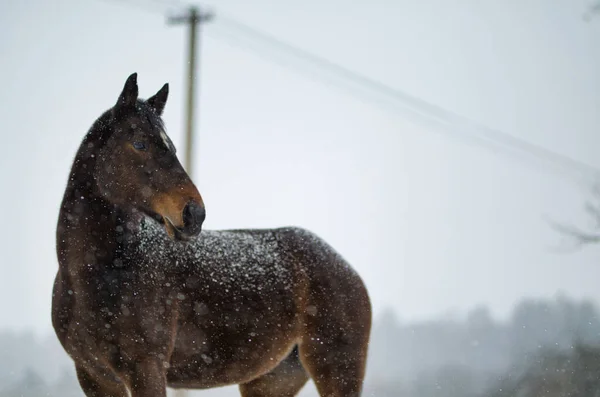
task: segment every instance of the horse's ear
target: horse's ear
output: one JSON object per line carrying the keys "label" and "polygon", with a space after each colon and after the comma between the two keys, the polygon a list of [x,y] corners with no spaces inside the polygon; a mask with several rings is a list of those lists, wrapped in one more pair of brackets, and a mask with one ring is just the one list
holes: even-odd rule
{"label": "horse's ear", "polygon": [[116,106],[119,107],[129,107],[135,105],[138,97],[137,73],[132,73],[128,78],[125,83],[124,87],[118,99]]}
{"label": "horse's ear", "polygon": [[162,115],[163,111],[165,107],[168,96],[169,90],[169,85],[167,82],[155,95],[146,100],[147,102],[154,110],[159,116]]}

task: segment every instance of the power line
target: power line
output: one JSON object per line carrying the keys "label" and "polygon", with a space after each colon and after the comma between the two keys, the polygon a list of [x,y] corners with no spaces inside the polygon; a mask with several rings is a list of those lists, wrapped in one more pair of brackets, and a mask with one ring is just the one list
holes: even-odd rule
{"label": "power line", "polygon": [[142,3],[134,1],[124,0],[100,0],[108,3],[115,4],[121,6],[128,6],[139,9],[139,10],[150,13],[164,15],[165,10],[161,8],[162,9],[154,8],[149,8],[149,3]]}
{"label": "power line", "polygon": [[[368,77],[357,73],[343,66],[287,43],[270,34],[264,32],[229,17],[219,15],[220,26],[234,34],[225,34],[226,40],[255,52],[281,64],[281,59],[274,59],[273,54],[282,53],[311,65],[321,72],[325,71],[334,76],[362,89],[362,93],[351,89],[353,94],[357,94],[361,99],[374,102],[372,98],[367,99],[364,90],[376,93],[390,100],[421,121],[433,122],[441,126],[454,137],[464,142],[476,144],[496,151],[501,150],[512,157],[517,156],[521,159],[534,158],[558,169],[584,175],[596,179],[600,174],[600,169],[515,136],[480,124]],[[188,4],[182,1],[154,0],[152,2],[171,6]],[[263,43],[268,49],[261,51],[251,42]],[[334,79],[329,78],[320,80],[340,87],[339,82],[335,84]],[[285,67],[299,69],[288,62]],[[133,2],[121,0],[123,2],[134,4]],[[305,75],[307,70],[301,70]],[[381,107],[381,100],[377,103]],[[349,88],[346,83],[345,89]]]}
{"label": "power line", "polygon": [[312,64],[321,69],[330,71],[352,82],[370,89],[396,101],[409,110],[444,125],[451,125],[457,127],[469,135],[482,136],[495,143],[507,148],[527,153],[543,161],[558,164],[562,167],[594,177],[600,175],[600,169],[580,161],[550,150],[541,146],[498,130],[487,127],[435,105],[350,70],[327,59],[315,55],[297,47],[288,44],[273,36],[227,17],[220,16],[220,21],[244,33],[246,37],[251,36],[281,51]]}
{"label": "power line", "polygon": [[[572,176],[572,170],[568,170],[553,163],[549,164],[556,168],[552,170],[545,168],[543,163],[534,160],[529,153],[518,152],[511,148],[505,147],[478,134],[469,134],[457,129],[451,124],[443,120],[432,120],[432,118],[422,113],[411,110],[407,113],[405,109],[401,109],[404,113],[403,117],[415,118],[418,123],[424,123],[429,124],[433,121],[435,127],[444,127],[431,129],[446,138],[451,138],[459,141],[463,144],[484,148],[498,154],[502,154],[537,168],[541,171],[547,172],[552,171],[557,172],[561,171],[565,175]],[[350,92],[355,95],[358,99],[367,103],[374,104],[379,107],[386,106],[393,106],[396,112],[399,108],[394,101],[384,100],[367,95],[364,90],[358,90],[348,84],[341,84],[333,79],[324,79],[317,75],[288,62],[280,58],[273,57],[273,54],[265,55],[265,51],[236,37],[229,34],[222,34],[214,35],[215,30],[211,30],[207,36],[222,40],[232,45],[245,50],[249,50],[254,54],[281,65],[287,68],[300,70],[304,76],[332,86],[335,88]],[[452,134],[446,133],[451,129]]]}

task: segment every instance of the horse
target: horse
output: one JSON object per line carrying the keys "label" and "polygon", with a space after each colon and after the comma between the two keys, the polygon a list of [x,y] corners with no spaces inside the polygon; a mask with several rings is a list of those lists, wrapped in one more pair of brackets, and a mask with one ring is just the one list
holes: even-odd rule
{"label": "horse", "polygon": [[175,147],[168,136],[162,118],[169,91],[168,83],[147,100],[139,99],[136,72],[127,79],[115,104],[94,121],[75,155],[60,208],[56,232],[58,268],[53,287],[52,324],[61,345],[73,361],[80,387],[87,397],[165,397],[168,389],[204,389],[237,384],[243,397],[295,396],[310,378],[314,381],[320,396],[361,396],[372,319],[370,298],[362,279],[330,245],[310,231],[297,227],[263,229],[201,230],[206,214],[203,199],[178,160]]}

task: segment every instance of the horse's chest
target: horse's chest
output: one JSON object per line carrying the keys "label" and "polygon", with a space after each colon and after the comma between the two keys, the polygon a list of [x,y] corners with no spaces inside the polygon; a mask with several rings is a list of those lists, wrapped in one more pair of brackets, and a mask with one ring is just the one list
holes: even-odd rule
{"label": "horse's chest", "polygon": [[173,331],[178,308],[175,292],[165,287],[162,281],[158,283],[151,277],[141,277],[125,270],[121,271],[108,270],[94,277],[66,292],[72,296],[70,321],[68,335],[69,350],[77,354],[93,349],[102,359],[112,362],[129,358],[134,359],[136,355],[153,350],[166,353],[174,338]]}

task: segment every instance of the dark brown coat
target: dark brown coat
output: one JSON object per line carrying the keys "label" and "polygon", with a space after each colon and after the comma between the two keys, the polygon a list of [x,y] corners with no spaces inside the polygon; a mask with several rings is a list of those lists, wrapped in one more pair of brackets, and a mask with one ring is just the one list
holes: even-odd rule
{"label": "dark brown coat", "polygon": [[322,396],[357,396],[361,393],[371,324],[371,305],[363,282],[340,255],[314,234],[299,228],[252,230],[200,231],[205,214],[202,198],[181,166],[160,119],[168,94],[167,85],[147,101],[139,100],[135,73],[128,80],[116,105],[97,120],[85,138],[75,158],[60,211],[57,232],[58,271],[54,285],[52,317],[57,336],[74,361],[81,387],[87,396],[141,397],[165,397],[167,388],[209,388],[238,383],[243,396],[294,396],[311,376]]}

